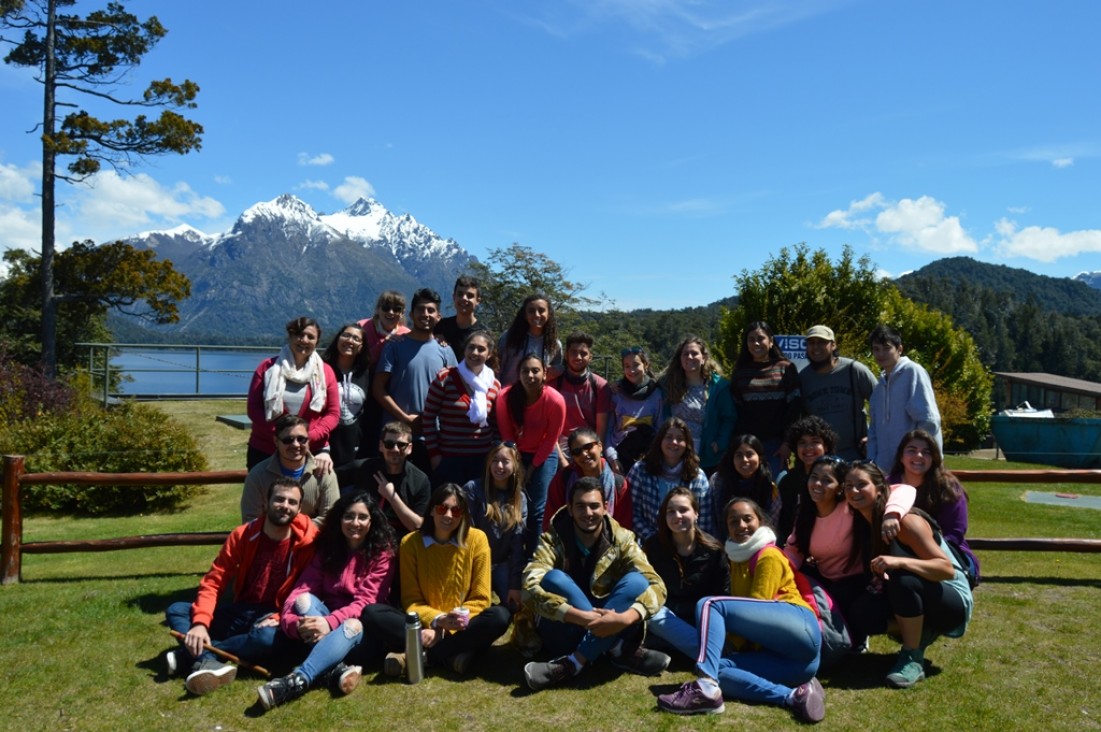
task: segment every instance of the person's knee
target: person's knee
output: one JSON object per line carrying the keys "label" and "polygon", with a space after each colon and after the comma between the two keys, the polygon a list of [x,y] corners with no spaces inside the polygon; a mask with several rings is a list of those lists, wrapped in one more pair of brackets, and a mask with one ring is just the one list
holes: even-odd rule
{"label": "person's knee", "polygon": [[630,571],[622,577],[616,585],[616,589],[621,589],[625,592],[629,593],[636,597],[644,592],[649,585],[648,581],[639,571]]}
{"label": "person's knee", "polygon": [[342,622],[342,627],[345,638],[350,640],[362,635],[363,629],[362,622],[358,619],[352,618]]}
{"label": "person's knee", "polygon": [[312,594],[308,592],[304,592],[297,596],[294,603],[295,612],[300,615],[307,613],[310,609],[313,603],[314,599]]}
{"label": "person's knee", "polygon": [[579,589],[573,579],[563,571],[558,569],[550,569],[544,576],[540,583],[540,587],[546,590],[559,594],[563,594],[570,590],[575,590]]}

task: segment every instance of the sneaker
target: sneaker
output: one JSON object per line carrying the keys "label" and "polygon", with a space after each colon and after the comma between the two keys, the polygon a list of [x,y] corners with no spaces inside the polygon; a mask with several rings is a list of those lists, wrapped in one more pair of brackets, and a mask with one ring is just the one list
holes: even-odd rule
{"label": "sneaker", "polygon": [[399,677],[404,675],[406,671],[406,653],[392,652],[386,655],[383,666],[383,672],[386,676],[395,677]]}
{"label": "sneaker", "polygon": [[236,678],[237,667],[208,657],[196,663],[191,672],[185,680],[185,687],[191,693],[198,696],[205,695],[218,688],[232,682]]}
{"label": "sneaker", "polygon": [[804,722],[817,723],[825,717],[825,697],[824,690],[817,678],[813,676],[811,680],[797,687],[792,695],[792,710],[797,718]]}
{"label": "sneaker", "polygon": [[858,655],[867,654],[870,649],[870,638],[866,637],[860,644],[854,644],[848,653],[851,655]]}
{"label": "sneaker", "polygon": [[903,648],[900,651],[893,667],[886,677],[888,685],[898,688],[909,688],[925,678],[923,652],[919,650],[911,650]]}
{"label": "sneaker", "polygon": [[346,695],[355,690],[360,682],[362,675],[362,668],[357,665],[349,665],[341,662],[322,675],[318,680],[318,685],[327,688],[336,695]]}
{"label": "sneaker", "polygon": [[618,656],[610,656],[611,664],[619,669],[643,676],[659,676],[668,666],[671,660],[670,655],[638,645],[631,654],[624,653]]}
{"label": "sneaker", "polygon": [[530,662],[524,666],[524,674],[528,687],[534,691],[538,691],[561,683],[575,675],[573,664],[566,656],[547,662]]}
{"label": "sneaker", "polygon": [[165,658],[167,677],[174,677],[178,675],[178,661],[176,651],[168,651]]}
{"label": "sneaker", "polygon": [[308,684],[304,676],[297,672],[293,672],[286,676],[273,679],[258,687],[257,691],[259,699],[264,708],[268,710],[302,696],[308,689]]}
{"label": "sneaker", "polygon": [[470,652],[466,652],[455,655],[451,658],[449,664],[454,673],[461,676],[466,675],[474,658],[474,653]]}
{"label": "sneaker", "polygon": [[661,710],[681,715],[702,714],[717,714],[725,712],[725,705],[721,695],[716,698],[709,697],[705,694],[697,681],[685,682],[675,693],[658,695],[657,702]]}

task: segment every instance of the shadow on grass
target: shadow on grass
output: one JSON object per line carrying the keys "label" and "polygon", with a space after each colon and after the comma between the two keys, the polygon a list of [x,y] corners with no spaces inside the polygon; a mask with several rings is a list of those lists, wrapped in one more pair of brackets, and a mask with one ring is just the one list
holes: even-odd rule
{"label": "shadow on grass", "polygon": [[[30,579],[22,579],[19,584],[30,585],[77,584],[92,581],[116,581],[162,579],[190,576],[201,578],[204,573],[191,571],[182,571],[180,572],[154,572],[126,575],[91,575],[87,574],[71,577],[61,577]],[[199,583],[196,579],[196,588]]]}
{"label": "shadow on grass", "polygon": [[[828,673],[819,677],[826,680],[826,689],[862,690],[883,688],[887,685],[885,678],[894,665],[896,654],[865,653],[848,657]],[[941,668],[932,664],[928,656],[931,652],[934,656],[937,650],[933,646],[931,650],[927,650],[927,657],[925,661],[925,670],[926,678],[931,678],[941,673]]]}
{"label": "shadow on grass", "polygon": [[1026,584],[1049,585],[1064,587],[1071,586],[1091,587],[1101,589],[1101,579],[1048,577],[1022,576],[984,576],[978,591],[981,592],[981,586],[989,584]]}
{"label": "shadow on grass", "polygon": [[124,604],[129,608],[135,608],[148,615],[163,615],[170,605],[176,602],[194,602],[198,588],[187,588],[165,593],[147,593],[130,598]]}

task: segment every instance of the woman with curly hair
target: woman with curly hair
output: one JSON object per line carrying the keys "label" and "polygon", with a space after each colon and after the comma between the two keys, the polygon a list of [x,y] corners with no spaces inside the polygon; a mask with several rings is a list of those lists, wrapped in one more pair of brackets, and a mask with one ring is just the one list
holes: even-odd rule
{"label": "woman with curly hair", "polygon": [[516,382],[519,362],[527,354],[536,354],[541,358],[547,368],[547,381],[555,379],[563,373],[563,348],[558,336],[556,319],[553,306],[546,295],[535,293],[525,298],[506,332],[500,338],[498,348],[500,367],[499,377],[503,386],[508,386]]}
{"label": "woman with curly hair", "polygon": [[[756,436],[749,434],[738,434],[733,437],[716,470],[709,479],[715,507],[718,512],[734,497],[750,498],[763,508],[774,525],[781,513],[781,500],[779,490],[772,477],[764,447]],[[719,529],[718,537],[722,540],[727,539],[725,524],[721,516],[717,516],[715,522]]]}
{"label": "woman with curly hair", "polygon": [[730,382],[721,375],[719,365],[712,359],[706,343],[698,336],[688,335],[679,343],[658,382],[665,396],[665,408],[663,419],[674,417],[680,419],[688,426],[694,452],[699,456],[700,465],[706,473],[712,473],[720,461],[721,455],[733,434],[738,415],[730,391]]}
{"label": "woman with curly hair", "polygon": [[658,510],[666,494],[675,486],[686,486],[698,500],[700,528],[713,535],[714,512],[711,489],[694,448],[689,427],[682,419],[674,417],[665,421],[659,429],[654,442],[646,454],[630,471],[627,480],[630,487],[633,512],[632,529],[642,542],[656,534],[661,518]]}
{"label": "woman with curly hair", "polygon": [[267,710],[301,696],[317,681],[338,694],[348,694],[358,686],[362,671],[360,666],[344,664],[344,659],[364,638],[360,614],[368,605],[387,602],[394,573],[395,542],[393,530],[369,493],[344,495],[329,511],[315,542],[315,554],[287,599],[279,619],[281,630],[285,635],[306,645],[310,649],[306,660],[286,676],[274,679],[257,688],[261,703]]}

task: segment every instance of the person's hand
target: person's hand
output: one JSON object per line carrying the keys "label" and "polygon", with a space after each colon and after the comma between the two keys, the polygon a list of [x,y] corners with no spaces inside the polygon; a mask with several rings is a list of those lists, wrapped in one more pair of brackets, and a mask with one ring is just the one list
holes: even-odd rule
{"label": "person's hand", "polygon": [[376,471],[375,478],[377,483],[379,496],[391,501],[395,493],[395,487],[389,480],[382,471]]}
{"label": "person's hand", "polygon": [[438,629],[456,632],[465,630],[465,626],[463,622],[458,616],[453,613],[448,613],[437,618],[435,624]]}
{"label": "person's hand", "polygon": [[623,613],[607,610],[602,610],[600,615],[586,626],[588,630],[598,637],[608,637],[620,633],[632,624],[630,617]]}
{"label": "person's hand", "polygon": [[438,629],[426,628],[421,630],[421,636],[422,644],[425,649],[430,648],[437,644],[443,638],[443,631]]}
{"label": "person's hand", "polygon": [[193,625],[187,633],[184,639],[184,644],[187,650],[192,657],[198,657],[204,650],[204,646],[210,644],[210,638],[208,629],[203,625]]}
{"label": "person's hand", "polygon": [[890,543],[899,533],[900,523],[896,515],[892,514],[883,516],[882,525],[882,538],[886,543]]}
{"label": "person's hand", "polygon": [[333,469],[333,461],[331,455],[326,452],[321,452],[314,456],[315,468],[313,472],[315,476],[320,477],[331,472]]}
{"label": "person's hand", "polygon": [[900,563],[900,558],[887,555],[880,555],[871,561],[870,565],[871,571],[877,575],[885,577],[891,570],[898,567]]}
{"label": "person's hand", "polygon": [[422,429],[423,419],[421,414],[407,414],[408,422],[413,431],[414,435],[418,435],[422,433]]}
{"label": "person's hand", "polygon": [[258,628],[273,627],[277,627],[279,623],[278,615],[274,613],[270,613],[254,623],[253,627]]}
{"label": "person's hand", "polygon": [[299,619],[297,625],[299,637],[302,641],[309,643],[315,643],[331,631],[328,623],[323,617],[315,616],[307,616]]}

